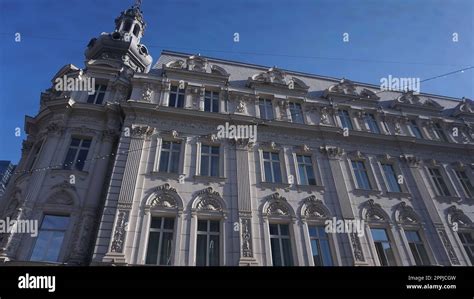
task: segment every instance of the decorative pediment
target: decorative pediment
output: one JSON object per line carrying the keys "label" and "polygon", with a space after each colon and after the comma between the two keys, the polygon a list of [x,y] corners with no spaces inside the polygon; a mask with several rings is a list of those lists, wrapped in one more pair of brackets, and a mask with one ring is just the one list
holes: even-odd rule
{"label": "decorative pediment", "polygon": [[288,203],[285,197],[281,197],[279,193],[275,193],[266,197],[267,201],[267,202],[263,211],[264,215],[269,216],[291,216],[291,208]]}
{"label": "decorative pediment", "polygon": [[378,100],[381,98],[377,96],[376,93],[371,90],[364,88],[359,94],[361,98],[373,100]]}
{"label": "decorative pediment", "polygon": [[455,107],[453,112],[452,115],[454,116],[463,115],[467,115],[474,116],[474,101],[470,99],[463,97],[460,103]]}
{"label": "decorative pediment", "polygon": [[344,78],[340,81],[340,82],[336,84],[329,87],[326,91],[330,93],[344,94],[347,95],[357,95],[356,91],[356,87],[353,82]]}
{"label": "decorative pediment", "polygon": [[447,209],[448,223],[453,226],[456,222],[458,226],[463,227],[473,227],[473,223],[471,219],[460,209],[459,209],[455,206],[453,205]]}
{"label": "decorative pediment", "polygon": [[149,197],[148,203],[149,207],[153,209],[175,209],[181,207],[181,203],[180,198],[175,188],[171,187],[168,183],[157,187],[153,190],[153,194]]}
{"label": "decorative pediment", "polygon": [[389,219],[388,215],[378,203],[375,203],[373,199],[367,200],[364,204],[362,212],[362,218],[366,220],[367,221],[375,221],[377,222],[388,221]]}
{"label": "decorative pediment", "polygon": [[406,202],[402,201],[399,205],[398,203],[395,213],[395,218],[398,223],[405,224],[419,224],[421,223],[420,219],[421,219],[412,207],[407,205]]}
{"label": "decorative pediment", "polygon": [[216,75],[229,78],[230,74],[223,68],[217,65],[211,65],[207,59],[198,55],[192,55],[185,60],[179,59],[169,62],[165,64],[165,68],[172,69],[184,70],[193,72],[197,72]]}
{"label": "decorative pediment", "polygon": [[250,84],[255,83],[265,84],[272,85],[279,87],[285,86],[285,88],[292,89],[303,90],[307,90],[310,88],[302,80],[295,77],[290,77],[283,71],[275,67],[272,67],[266,71],[256,74],[249,78],[248,80]]}
{"label": "decorative pediment", "polygon": [[316,198],[313,194],[303,200],[303,206],[301,210],[302,216],[307,218],[320,219],[324,219],[329,218],[330,214],[329,211],[321,200]]}
{"label": "decorative pediment", "polygon": [[222,205],[221,205],[219,200],[215,198],[210,197],[207,197],[200,199],[196,206],[197,210],[206,211],[221,211],[223,210]]}
{"label": "decorative pediment", "polygon": [[202,196],[215,196],[220,197],[220,196],[219,192],[215,191],[214,191],[212,187],[209,187],[197,192],[197,195]]}
{"label": "decorative pediment", "polygon": [[425,98],[423,99],[419,96],[413,93],[415,92],[410,90],[402,94],[392,102],[391,107],[403,106],[406,107],[414,107],[439,111],[440,111],[444,108],[435,101],[429,98]]}
{"label": "decorative pediment", "polygon": [[176,208],[177,206],[176,201],[173,197],[168,194],[161,194],[163,195],[156,196],[150,203],[150,207],[153,208]]}
{"label": "decorative pediment", "polygon": [[47,204],[60,205],[74,205],[74,199],[72,198],[71,197],[69,193],[63,190],[62,190],[55,193],[51,196],[50,196],[46,202]]}
{"label": "decorative pediment", "polygon": [[228,74],[226,70],[225,72],[225,69],[221,67],[216,65],[212,65],[211,68],[211,73],[216,74],[223,76],[229,76],[229,72]]}

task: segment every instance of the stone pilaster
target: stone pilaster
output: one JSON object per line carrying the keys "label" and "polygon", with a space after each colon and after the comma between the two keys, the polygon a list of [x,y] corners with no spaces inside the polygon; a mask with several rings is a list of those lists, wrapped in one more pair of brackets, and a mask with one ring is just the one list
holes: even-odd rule
{"label": "stone pilaster", "polygon": [[247,140],[237,140],[235,143],[236,153],[237,187],[238,209],[240,228],[240,249],[239,266],[254,266],[258,264],[254,256],[253,247],[252,214],[252,206],[250,188],[250,180],[249,175],[250,171],[249,166],[249,150],[253,148],[253,144]]}

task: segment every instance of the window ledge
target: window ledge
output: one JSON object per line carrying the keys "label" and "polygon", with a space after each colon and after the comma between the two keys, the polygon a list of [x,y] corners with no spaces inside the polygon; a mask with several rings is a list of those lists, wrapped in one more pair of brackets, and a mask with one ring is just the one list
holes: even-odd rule
{"label": "window ledge", "polygon": [[78,174],[83,176],[87,176],[89,173],[88,171],[82,170],[73,169],[57,168],[51,168],[51,172],[58,173],[59,173]]}
{"label": "window ledge", "polygon": [[411,198],[411,194],[407,192],[402,192],[404,191],[400,192],[388,191],[386,193],[387,196],[392,197],[398,197]]}
{"label": "window ledge", "polygon": [[264,188],[272,188],[270,189],[278,188],[285,189],[290,187],[291,185],[286,183],[282,183],[264,182],[260,182],[260,186]]}
{"label": "window ledge", "polygon": [[184,174],[176,173],[165,172],[155,171],[151,171],[150,174],[151,175],[159,177],[167,178],[172,179],[174,179],[178,180],[181,175],[185,175]]}
{"label": "window ledge", "polygon": [[316,190],[324,190],[325,188],[324,186],[320,185],[302,185],[296,184],[295,186],[297,190],[307,191]]}
{"label": "window ledge", "polygon": [[200,181],[206,181],[223,182],[227,180],[227,178],[226,177],[208,176],[199,175],[195,175],[194,178],[195,180]]}
{"label": "window ledge", "polygon": [[438,195],[434,197],[437,200],[443,202],[460,202],[461,200],[461,198],[460,197],[452,196],[442,196]]}
{"label": "window ledge", "polygon": [[360,189],[356,188],[352,190],[355,195],[380,195],[382,193],[381,190],[364,189]]}

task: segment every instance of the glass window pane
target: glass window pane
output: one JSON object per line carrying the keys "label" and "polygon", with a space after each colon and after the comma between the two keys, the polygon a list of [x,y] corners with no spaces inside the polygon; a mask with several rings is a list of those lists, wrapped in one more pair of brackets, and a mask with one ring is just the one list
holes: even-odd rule
{"label": "glass window pane", "polygon": [[281,183],[282,181],[280,165],[280,163],[278,162],[274,163],[273,164],[274,178],[274,182],[277,183]]}
{"label": "glass window pane", "polygon": [[317,227],[313,226],[309,226],[308,228],[309,232],[309,235],[312,237],[316,237],[318,236]]}
{"label": "glass window pane", "polygon": [[164,232],[163,235],[160,256],[161,254],[160,261],[160,265],[171,265],[172,244],[173,234],[168,232]]}
{"label": "glass window pane", "polygon": [[272,260],[273,266],[282,266],[283,264],[280,248],[279,239],[275,238],[271,238],[271,244]]}
{"label": "glass window pane", "polygon": [[271,169],[271,165],[270,162],[265,161],[264,163],[265,179],[266,182],[273,182],[273,178]]}
{"label": "glass window pane", "polygon": [[293,265],[293,261],[292,257],[290,240],[288,239],[281,239],[283,248],[284,261],[284,265],[287,266],[291,266]]}
{"label": "glass window pane", "polygon": [[75,154],[76,156],[77,149],[73,148],[71,148],[68,150],[63,166],[64,164],[64,168],[70,169],[72,166],[74,162]]}
{"label": "glass window pane", "polygon": [[211,148],[212,152],[210,153],[215,154],[217,154],[215,155],[219,154],[219,147],[218,146],[214,146]]}
{"label": "glass window pane", "polygon": [[299,182],[303,185],[307,185],[308,183],[308,178],[307,178],[305,169],[304,165],[301,164],[298,166],[300,178],[301,182]]}
{"label": "glass window pane", "polygon": [[206,266],[207,245],[206,236],[207,235],[199,235],[197,236],[196,265],[199,266]]}
{"label": "glass window pane", "polygon": [[219,232],[219,230],[220,222],[218,221],[210,221],[210,231],[213,232]]}
{"label": "glass window pane", "polygon": [[387,235],[385,231],[385,229],[371,229],[372,236],[375,242],[376,241],[388,241],[388,239]]}
{"label": "glass window pane", "polygon": [[209,171],[209,156],[206,156],[204,154],[201,158],[201,175],[206,176],[208,176],[210,174]]}
{"label": "glass window pane", "polygon": [[166,172],[168,171],[169,153],[168,151],[162,151],[161,154],[160,158],[159,171],[162,172]]}
{"label": "glass window pane", "polygon": [[164,218],[164,227],[162,228],[167,229],[174,229],[174,218]]}
{"label": "glass window pane", "polygon": [[158,232],[150,232],[148,242],[147,250],[147,254],[145,263],[148,264],[157,264],[158,251],[159,239],[160,233]]}
{"label": "glass window pane", "polygon": [[323,265],[326,266],[333,266],[331,253],[328,240],[319,240],[321,248],[323,260]]}
{"label": "glass window pane", "polygon": [[278,225],[276,224],[269,224],[269,227],[270,235],[278,235]]}
{"label": "glass window pane", "polygon": [[210,240],[209,245],[209,266],[219,266],[219,236],[214,235],[210,235],[212,236],[209,236]]}
{"label": "glass window pane", "polygon": [[155,228],[159,229],[161,228],[161,224],[162,218],[160,217],[153,217],[151,223],[151,228]]}
{"label": "glass window pane", "polygon": [[80,150],[78,155],[76,165],[76,169],[81,170],[83,170],[83,168],[85,164],[86,158],[87,160],[88,151],[87,149],[83,149],[81,150]]}
{"label": "glass window pane", "polygon": [[316,266],[322,266],[322,258],[319,252],[318,241],[319,240],[313,239],[312,238],[311,243],[312,252],[314,264]]}
{"label": "glass window pane", "polygon": [[280,224],[280,234],[283,236],[288,236],[289,234],[289,227],[288,225]]}
{"label": "glass window pane", "polygon": [[198,220],[198,231],[207,232],[207,220]]}
{"label": "glass window pane", "polygon": [[39,261],[43,260],[43,256],[45,255],[49,241],[52,236],[52,232],[50,231],[40,231],[36,239],[35,246],[32,255],[30,259],[32,261]]}
{"label": "glass window pane", "polygon": [[67,230],[67,229],[69,222],[69,217],[67,216],[46,215],[45,215],[43,219],[43,221],[41,225],[41,229],[48,229],[63,230]]}
{"label": "glass window pane", "polygon": [[179,162],[180,154],[179,152],[172,152],[171,159],[170,172],[174,173],[178,173],[179,166]]}
{"label": "glass window pane", "polygon": [[211,167],[211,176],[219,176],[219,157],[217,157],[213,156],[211,159],[212,162]]}

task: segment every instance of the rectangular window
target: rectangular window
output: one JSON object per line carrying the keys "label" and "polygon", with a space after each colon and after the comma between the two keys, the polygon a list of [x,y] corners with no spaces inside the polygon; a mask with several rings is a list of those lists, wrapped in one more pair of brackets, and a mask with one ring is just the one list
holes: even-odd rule
{"label": "rectangular window", "polygon": [[205,91],[204,111],[213,112],[219,113],[219,92],[209,91]]}
{"label": "rectangular window", "polygon": [[474,265],[474,232],[459,232],[458,235],[467,254],[469,258],[472,265]]}
{"label": "rectangular window", "polygon": [[205,176],[219,176],[219,146],[215,146],[203,145],[201,147],[201,164],[200,175]]}
{"label": "rectangular window", "polygon": [[171,265],[172,251],[173,246],[174,218],[164,217],[153,217],[151,221],[148,243],[147,250],[146,260],[146,264],[163,265]]}
{"label": "rectangular window", "polygon": [[265,177],[265,182],[276,183],[281,183],[282,181],[281,170],[280,165],[279,154],[277,153],[264,151],[263,154],[264,172],[265,174],[264,179]]}
{"label": "rectangular window", "polygon": [[421,131],[418,126],[416,120],[410,120],[410,127],[413,134],[417,139],[423,139],[423,137]]}
{"label": "rectangular window", "polygon": [[434,132],[438,139],[441,141],[447,142],[448,140],[445,134],[443,129],[439,123],[435,123],[433,126]]}
{"label": "rectangular window", "polygon": [[289,225],[285,224],[269,224],[271,246],[272,260],[274,266],[293,266],[293,260],[292,255],[290,238],[289,231]]}
{"label": "rectangular window", "polygon": [[437,195],[446,196],[450,196],[450,193],[448,188],[440,171],[440,169],[436,168],[428,168],[429,172],[436,189]]}
{"label": "rectangular window", "polygon": [[324,226],[308,226],[309,231],[310,239],[313,258],[315,266],[332,266],[333,264],[329,242],[328,236],[326,232]]}
{"label": "rectangular window", "polygon": [[382,166],[386,180],[388,185],[387,188],[389,192],[401,192],[401,189],[399,184],[398,183],[397,177],[394,168],[392,164],[385,163],[381,163]]}
{"label": "rectangular window", "polygon": [[198,220],[197,235],[197,243],[196,262],[196,266],[219,266],[220,264],[219,254],[220,238],[220,222],[212,220]]}
{"label": "rectangular window", "polygon": [[304,119],[301,104],[299,103],[289,102],[289,107],[291,118],[291,122],[297,123],[304,124]]}
{"label": "rectangular window", "polygon": [[172,141],[174,142],[168,141],[163,141],[160,156],[159,172],[178,173],[179,163],[180,158],[181,142]]}
{"label": "rectangular window", "polygon": [[365,163],[362,161],[352,161],[351,160],[354,173],[355,179],[356,177],[357,187],[359,189],[370,190],[372,189],[368,175],[367,168],[366,170]]}
{"label": "rectangular window", "polygon": [[35,164],[37,160],[42,147],[43,141],[42,141],[40,142],[39,142],[35,145],[34,150],[33,156],[31,160],[30,164],[28,168],[30,170],[32,170],[35,165]]}
{"label": "rectangular window", "polygon": [[391,247],[391,245],[385,229],[377,229],[371,228],[371,232],[374,243],[381,266],[395,266],[396,264],[393,250]]}
{"label": "rectangular window", "polygon": [[410,249],[414,257],[416,265],[421,266],[431,265],[430,264],[429,258],[423,243],[417,231],[412,231],[406,230],[405,233],[407,239],[409,244]]}
{"label": "rectangular window", "polygon": [[91,143],[91,139],[86,139],[76,138],[72,137],[70,145],[63,166],[64,169],[70,169],[83,170],[84,165],[87,158],[88,153]]}
{"label": "rectangular window", "polygon": [[455,170],[456,174],[465,192],[468,197],[473,198],[474,196],[474,187],[471,182],[465,170]]}
{"label": "rectangular window", "polygon": [[339,113],[339,117],[341,124],[342,128],[347,128],[351,130],[353,129],[353,127],[351,119],[348,111],[346,110],[339,110],[338,115]]}
{"label": "rectangular window", "polygon": [[69,223],[69,216],[44,215],[38,235],[36,239],[32,254],[30,260],[33,261],[58,262],[60,252],[62,245]]}
{"label": "rectangular window", "polygon": [[377,121],[374,115],[375,114],[366,114],[365,117],[367,124],[369,128],[370,132],[380,134],[380,129],[378,125]]}
{"label": "rectangular window", "polygon": [[260,118],[267,120],[273,120],[274,118],[273,109],[272,100],[268,99],[259,99],[259,106],[260,114]]}
{"label": "rectangular window", "polygon": [[171,107],[178,108],[182,108],[184,107],[185,91],[184,89],[180,89],[176,86],[171,86],[171,87],[168,106]]}
{"label": "rectangular window", "polygon": [[313,167],[312,160],[311,156],[299,155],[297,155],[297,160],[299,176],[301,185],[316,185],[316,180]]}
{"label": "rectangular window", "polygon": [[106,90],[106,85],[98,84],[96,84],[95,87],[95,91],[94,93],[89,95],[87,102],[88,103],[97,104],[102,105]]}

